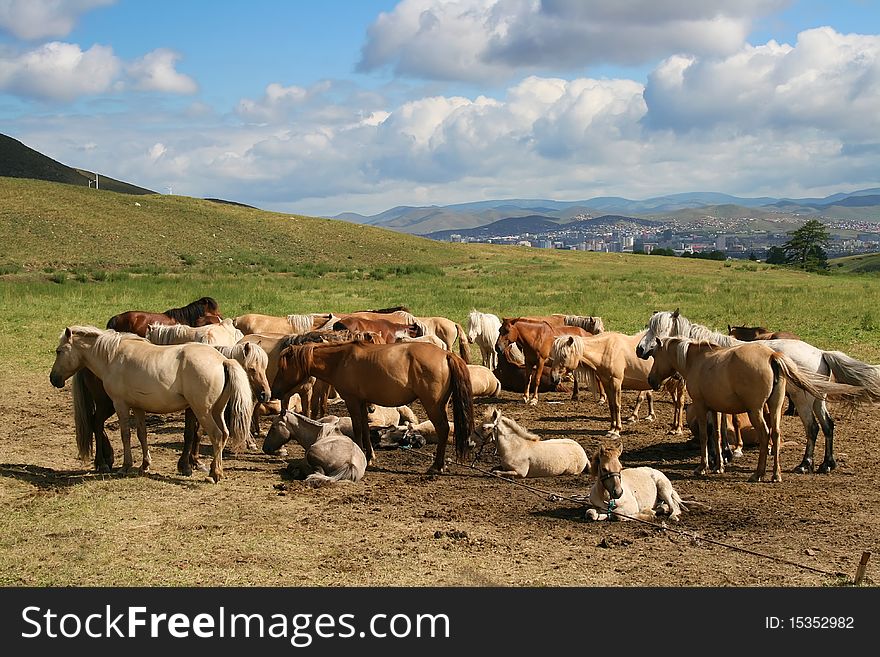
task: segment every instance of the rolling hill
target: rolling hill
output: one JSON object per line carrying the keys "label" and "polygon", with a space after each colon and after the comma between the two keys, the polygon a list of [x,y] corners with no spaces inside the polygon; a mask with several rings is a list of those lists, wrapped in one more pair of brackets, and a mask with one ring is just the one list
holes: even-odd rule
{"label": "rolling hill", "polygon": [[[95,173],[64,165],[50,158],[6,135],[0,134],[0,176],[31,179],[88,187],[95,182]],[[108,177],[103,174],[98,174],[98,189],[128,194],[155,194],[156,192]]]}

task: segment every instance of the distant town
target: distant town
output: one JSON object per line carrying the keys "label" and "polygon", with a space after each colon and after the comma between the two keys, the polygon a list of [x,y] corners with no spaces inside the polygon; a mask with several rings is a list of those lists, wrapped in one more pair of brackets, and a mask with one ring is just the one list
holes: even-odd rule
{"label": "distant town", "polygon": [[[453,232],[448,238],[450,242],[473,242],[527,246],[536,248],[607,252],[640,252],[649,254],[656,249],[672,250],[676,255],[721,251],[729,258],[764,260],[771,246],[781,247],[790,237],[787,233],[796,227],[789,227],[777,233],[765,230],[749,229],[749,217],[732,219],[708,217],[698,222],[690,221],[687,226],[673,223],[658,223],[618,218],[612,222],[585,227],[583,220],[591,217],[583,216],[570,227],[564,224],[541,232],[476,237]],[[822,220],[832,236],[826,252],[829,258],[865,253],[880,252],[880,224],[867,220]]]}

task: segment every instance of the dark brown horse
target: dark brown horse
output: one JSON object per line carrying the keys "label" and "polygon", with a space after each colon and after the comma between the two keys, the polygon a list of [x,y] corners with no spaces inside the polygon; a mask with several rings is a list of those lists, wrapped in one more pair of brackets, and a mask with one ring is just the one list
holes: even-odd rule
{"label": "dark brown horse", "polygon": [[591,337],[591,333],[579,327],[562,325],[553,327],[547,321],[533,322],[523,318],[504,318],[500,328],[496,348],[500,353],[500,358],[504,357],[511,344],[516,343],[522,351],[525,358],[525,365],[530,377],[524,392],[524,401],[535,406],[538,401],[538,391],[545,364],[550,355],[555,338],[564,335],[574,335],[582,337]]}
{"label": "dark brown horse", "polygon": [[122,332],[130,332],[145,337],[148,326],[153,323],[157,323],[166,325],[181,324],[197,327],[212,323],[220,323],[222,319],[217,301],[210,297],[203,297],[179,308],[171,308],[161,313],[136,310],[128,311],[115,315],[108,320],[106,328]]}
{"label": "dark brown horse", "polygon": [[787,339],[800,340],[799,336],[793,333],[785,331],[780,331],[774,332],[759,326],[754,327],[738,326],[732,326],[728,325],[728,335],[742,341],[768,340],[777,339]]}
{"label": "dark brown horse", "polygon": [[426,343],[408,343],[374,344],[356,341],[336,344],[310,344],[288,347],[282,352],[272,387],[273,398],[313,376],[333,386],[344,400],[352,420],[356,441],[363,450],[369,463],[373,460],[373,448],[370,440],[367,407],[370,403],[391,407],[407,405],[418,399],[437,431],[438,443],[433,464],[428,470],[428,474],[439,474],[445,470],[445,450],[450,427],[446,412],[447,404],[451,398],[456,452],[463,459],[468,451],[469,438],[474,428],[472,389],[469,370],[460,356]]}

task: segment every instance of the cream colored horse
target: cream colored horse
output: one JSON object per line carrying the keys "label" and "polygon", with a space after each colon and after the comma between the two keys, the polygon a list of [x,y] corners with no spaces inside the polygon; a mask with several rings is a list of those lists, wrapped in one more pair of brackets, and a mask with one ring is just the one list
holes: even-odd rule
{"label": "cream colored horse", "polygon": [[[629,335],[616,332],[604,332],[590,337],[568,336],[559,337],[554,341],[550,354],[552,361],[551,379],[555,384],[560,381],[565,371],[575,371],[581,368],[588,368],[594,372],[607,396],[612,425],[607,436],[619,437],[623,424],[621,411],[623,390],[650,391],[652,387],[647,383],[651,363],[637,357],[635,349],[643,334]],[[677,398],[673,416],[677,418],[683,416],[684,394]],[[649,413],[648,420],[652,421],[652,399],[649,399]],[[636,421],[637,417],[634,413],[627,421]],[[679,386],[683,387],[681,380],[676,380]]]}
{"label": "cream colored horse", "polygon": [[682,510],[688,510],[666,475],[651,467],[623,468],[619,459],[622,452],[622,444],[610,447],[604,445],[595,453],[590,462],[590,475],[596,479],[591,488],[589,498],[590,507],[586,511],[585,517],[589,520],[629,520],[633,518],[644,520],[654,520],[657,510],[662,510],[672,521],[678,521]]}
{"label": "cream colored horse", "polygon": [[458,323],[445,317],[433,316],[431,317],[416,317],[415,319],[418,324],[422,325],[424,335],[434,335],[441,339],[446,346],[447,350],[452,351],[456,338],[459,343],[459,355],[464,359],[466,364],[470,361],[468,337],[463,327]]}
{"label": "cream colored horse", "polygon": [[468,368],[470,372],[472,388],[474,397],[496,397],[500,395],[502,389],[500,381],[490,369],[482,365],[468,364]]}
{"label": "cream colored horse", "polygon": [[305,478],[306,483],[315,487],[337,482],[358,482],[363,478],[367,464],[365,454],[352,439],[342,433],[337,427],[340,417],[327,418],[323,421],[313,420],[295,412],[287,411],[274,421],[267,434],[263,448],[266,453],[275,452],[292,439],[299,443],[305,451],[305,459],[312,472]]}
{"label": "cream colored horse", "polygon": [[299,334],[314,330],[319,330],[333,324],[339,318],[329,313],[318,313],[281,316],[277,316],[254,313],[250,313],[233,318],[234,326],[246,335],[258,333]]}
{"label": "cream colored horse", "polygon": [[[245,371],[237,361],[226,358],[213,347],[199,343],[165,346],[154,345],[145,339],[132,334],[100,329],[90,326],[69,326],[61,333],[50,377],[51,384],[61,389],[67,379],[83,368],[89,369],[100,379],[117,412],[124,449],[123,469],[132,468],[131,434],[128,420],[130,412],[134,413],[143,457],[141,471],[147,471],[151,462],[147,442],[145,413],[167,414],[191,408],[196,418],[211,440],[214,452],[210,473],[215,484],[222,478],[222,451],[228,439],[233,451],[245,444],[253,405],[251,389]],[[226,422],[223,412],[228,409],[230,413],[230,426]]]}
{"label": "cream colored horse", "polygon": [[202,343],[214,346],[232,346],[242,339],[243,333],[234,326],[231,318],[225,318],[218,324],[211,324],[199,327],[192,327],[184,324],[166,325],[155,323],[149,325],[145,336],[151,343],[159,345],[171,345],[192,342]]}
{"label": "cream colored horse", "polygon": [[582,446],[572,439],[564,438],[543,440],[537,435],[526,430],[512,419],[503,416],[497,408],[491,407],[486,411],[482,425],[475,427],[471,440],[479,451],[486,444],[490,442],[494,443],[501,462],[500,466],[493,468],[498,475],[519,478],[545,477],[563,475],[576,475],[582,473],[589,461]]}

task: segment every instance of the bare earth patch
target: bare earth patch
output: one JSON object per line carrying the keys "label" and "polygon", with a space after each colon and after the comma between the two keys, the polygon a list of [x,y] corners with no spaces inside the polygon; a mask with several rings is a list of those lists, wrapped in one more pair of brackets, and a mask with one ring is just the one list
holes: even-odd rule
{"label": "bare earth patch", "polygon": [[[702,587],[757,586],[782,587],[840,585],[853,577],[863,550],[876,550],[880,527],[880,468],[875,458],[880,412],[873,407],[847,417],[842,408],[830,407],[837,422],[835,448],[838,467],[831,475],[796,475],[790,471],[802,457],[804,434],[798,418],[784,417],[783,483],[747,483],[758,456],[753,448],[721,475],[694,477],[697,453],[684,436],[667,436],[672,407],[667,396],[659,395],[657,422],[628,425],[623,434],[625,466],[651,465],[665,472],[684,498],[696,499],[712,508],[688,512],[668,530],[634,522],[586,523],[583,504],[566,498],[585,496],[591,483],[587,475],[525,480],[537,492],[453,463],[445,476],[426,476],[433,450],[382,450],[362,482],[312,489],[284,475],[288,459],[302,457],[302,449],[292,444],[287,460],[248,452],[225,461],[226,478],[216,487],[199,475],[187,479],[175,473],[182,442],[183,414],[148,418],[153,471],[145,476],[97,475],[76,459],[69,385],[56,391],[40,376],[21,384],[0,383],[0,501],[4,508],[4,530],[0,535],[0,585],[197,586],[595,586]],[[609,424],[607,409],[588,397],[574,403],[563,393],[545,394],[537,407],[526,407],[518,394],[505,392],[494,402],[508,416],[543,437],[573,437],[591,454],[603,439]],[[115,419],[109,430],[118,465],[123,458]],[[488,448],[476,466],[487,470],[498,461]],[[870,562],[866,584],[875,584],[876,563]],[[771,556],[767,558],[724,547],[718,542]],[[480,417],[488,400],[477,400]],[[626,393],[624,402],[631,405],[635,393]],[[134,459],[139,464],[140,451],[135,440]]]}

